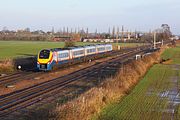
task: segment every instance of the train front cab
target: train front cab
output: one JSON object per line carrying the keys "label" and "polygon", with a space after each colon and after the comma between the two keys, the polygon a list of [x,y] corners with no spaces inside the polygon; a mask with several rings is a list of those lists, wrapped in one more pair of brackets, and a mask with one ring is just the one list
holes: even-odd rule
{"label": "train front cab", "polygon": [[52,63],[53,55],[52,51],[48,50],[44,49],[46,50],[41,50],[38,55],[37,66],[38,70],[43,71],[50,71],[52,68]]}

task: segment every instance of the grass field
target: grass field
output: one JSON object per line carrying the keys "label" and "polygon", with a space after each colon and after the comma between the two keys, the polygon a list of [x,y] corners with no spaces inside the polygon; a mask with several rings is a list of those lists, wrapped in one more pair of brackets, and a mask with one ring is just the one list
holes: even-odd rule
{"label": "grass field", "polygon": [[162,55],[162,58],[165,59],[171,59],[174,61],[171,63],[176,64],[180,64],[180,44],[178,44],[177,47],[173,48],[170,48],[166,50],[165,51]]}
{"label": "grass field", "polygon": [[[38,51],[45,48],[55,48],[64,47],[64,43],[62,42],[33,42],[21,41],[23,42],[19,41],[0,41],[0,59],[11,58],[17,57],[20,56],[26,56],[37,55]],[[126,46],[124,47],[131,46],[135,46],[140,44],[132,43],[126,43],[124,44],[119,44],[122,46]],[[76,45],[80,45],[91,44],[93,43],[86,43],[80,42],[76,42]]]}
{"label": "grass field", "polygon": [[99,116],[94,117],[93,119],[108,120],[155,120],[168,119],[166,120],[173,119],[179,119],[180,117],[180,95],[179,91],[180,85],[180,49],[179,45],[175,48],[171,48],[165,51],[162,57],[166,59],[170,58],[174,61],[168,65],[160,64],[154,65],[148,72],[145,76],[139,83],[131,92],[130,94],[117,102],[109,105],[104,108],[101,112]]}

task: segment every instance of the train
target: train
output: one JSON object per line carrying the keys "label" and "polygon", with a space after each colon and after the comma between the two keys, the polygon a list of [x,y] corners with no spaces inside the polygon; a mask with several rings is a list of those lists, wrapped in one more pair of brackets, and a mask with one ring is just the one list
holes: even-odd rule
{"label": "train", "polygon": [[64,64],[71,63],[75,61],[79,61],[83,59],[90,58],[90,56],[95,56],[100,54],[104,54],[113,50],[112,45],[110,44],[98,44],[94,45],[78,46],[74,47],[62,48],[44,49],[39,52],[37,58],[37,69],[40,71],[49,71],[53,70],[54,67],[57,66]]}

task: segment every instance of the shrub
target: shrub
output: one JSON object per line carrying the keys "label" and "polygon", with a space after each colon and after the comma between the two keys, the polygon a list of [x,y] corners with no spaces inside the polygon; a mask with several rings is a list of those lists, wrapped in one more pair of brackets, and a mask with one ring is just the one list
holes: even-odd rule
{"label": "shrub", "polygon": [[65,49],[67,47],[71,47],[75,46],[75,42],[71,41],[65,41],[65,47],[64,45]]}
{"label": "shrub", "polygon": [[13,60],[9,59],[5,59],[7,60],[0,61],[0,72],[10,72],[14,71],[14,65]]}

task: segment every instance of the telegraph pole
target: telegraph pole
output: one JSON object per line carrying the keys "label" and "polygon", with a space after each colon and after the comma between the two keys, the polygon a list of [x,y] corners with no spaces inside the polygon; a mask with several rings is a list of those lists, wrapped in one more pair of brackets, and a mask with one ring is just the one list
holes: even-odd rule
{"label": "telegraph pole", "polygon": [[154,32],[154,49],[156,49],[156,32]]}
{"label": "telegraph pole", "polygon": [[115,29],[114,25],[113,27],[112,34],[113,38],[113,42],[114,41]]}
{"label": "telegraph pole", "polygon": [[86,36],[88,39],[89,30],[87,26],[86,32]]}
{"label": "telegraph pole", "polygon": [[116,40],[116,41],[118,45],[119,33],[119,27],[117,27]]}
{"label": "telegraph pole", "polygon": [[128,40],[130,40],[130,36],[131,38],[130,33],[127,29],[127,32]]}
{"label": "telegraph pole", "polygon": [[54,33],[54,27],[52,27],[52,31],[51,31],[53,35]]}
{"label": "telegraph pole", "polygon": [[77,29],[76,27],[74,33],[77,34]]}
{"label": "telegraph pole", "polygon": [[111,28],[109,27],[108,32],[109,36],[111,33]]}
{"label": "telegraph pole", "polygon": [[67,36],[69,36],[69,28],[67,26]]}
{"label": "telegraph pole", "polygon": [[97,32],[98,32],[96,27],[95,31],[95,35],[97,38]]}
{"label": "telegraph pole", "polygon": [[125,42],[124,39],[124,26],[122,26],[122,31],[121,40]]}
{"label": "telegraph pole", "polygon": [[65,27],[63,27],[63,37],[65,34]]}

